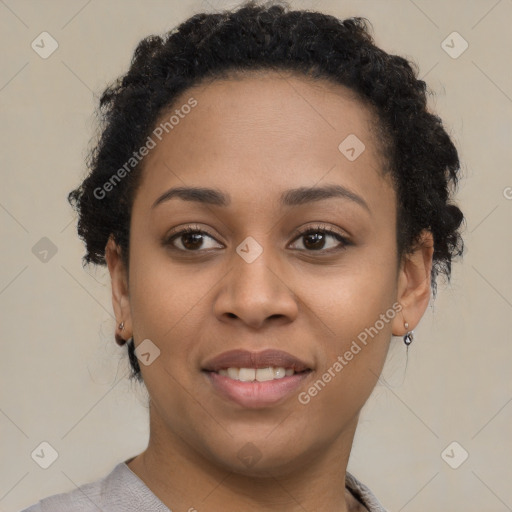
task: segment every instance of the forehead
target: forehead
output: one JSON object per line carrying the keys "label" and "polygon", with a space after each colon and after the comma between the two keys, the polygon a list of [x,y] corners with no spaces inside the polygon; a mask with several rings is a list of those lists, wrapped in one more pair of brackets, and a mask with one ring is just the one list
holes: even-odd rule
{"label": "forehead", "polygon": [[[204,82],[185,91],[176,99],[171,110],[162,115],[157,125],[163,127],[173,114],[181,114],[162,131],[159,139],[154,138],[157,146],[146,156],[143,175],[143,188],[153,197],[166,186],[207,184],[249,192],[279,190],[296,186],[313,186],[323,180],[340,182],[364,194],[382,183],[385,163],[375,129],[377,121],[374,114],[348,88],[322,79],[314,80],[292,73],[265,71],[257,71]],[[181,107],[191,104],[191,100],[197,104],[191,109]]]}

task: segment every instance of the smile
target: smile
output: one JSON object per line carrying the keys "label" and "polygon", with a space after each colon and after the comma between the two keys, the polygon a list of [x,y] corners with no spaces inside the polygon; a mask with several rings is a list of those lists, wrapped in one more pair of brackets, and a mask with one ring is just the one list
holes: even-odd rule
{"label": "smile", "polygon": [[231,404],[235,403],[244,408],[262,408],[276,405],[288,398],[301,386],[303,382],[312,372],[312,365],[282,350],[269,349],[259,352],[255,352],[239,349],[222,353],[207,361],[202,367],[202,372],[207,378],[208,383],[212,386],[214,393]]}

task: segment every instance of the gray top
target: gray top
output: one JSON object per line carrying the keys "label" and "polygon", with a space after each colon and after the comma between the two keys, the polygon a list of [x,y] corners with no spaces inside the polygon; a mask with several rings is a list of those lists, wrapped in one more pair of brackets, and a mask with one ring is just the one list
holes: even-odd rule
{"label": "gray top", "polygon": [[[43,499],[20,512],[172,512],[152,492],[146,485],[126,464],[133,459],[129,459],[116,465],[108,475],[93,482],[85,484],[69,492],[54,495]],[[355,497],[367,508],[368,512],[387,512],[382,506],[367,487],[347,472],[346,477],[346,486]]]}

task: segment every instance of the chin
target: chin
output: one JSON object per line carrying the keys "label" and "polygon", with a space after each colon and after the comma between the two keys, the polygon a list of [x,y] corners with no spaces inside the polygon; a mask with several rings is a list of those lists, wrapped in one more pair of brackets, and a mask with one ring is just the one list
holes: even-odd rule
{"label": "chin", "polygon": [[238,439],[232,441],[229,447],[219,450],[219,445],[215,445],[210,454],[210,460],[215,464],[230,472],[249,477],[271,477],[285,476],[295,472],[302,466],[308,464],[312,457],[311,450],[301,443],[287,443],[277,438],[270,442],[265,437],[266,433],[261,436],[261,442],[248,439],[244,440]]}

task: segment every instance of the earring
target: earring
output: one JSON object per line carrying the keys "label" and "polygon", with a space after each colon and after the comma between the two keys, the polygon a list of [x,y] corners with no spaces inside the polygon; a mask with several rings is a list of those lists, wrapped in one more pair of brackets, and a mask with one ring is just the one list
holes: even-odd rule
{"label": "earring", "polygon": [[[126,345],[126,340],[125,340],[122,338],[116,333],[115,335],[115,339],[116,343],[120,346],[123,346],[125,343]],[[122,331],[124,328],[124,321],[122,321],[118,326],[118,328]]]}
{"label": "earring", "polygon": [[[414,331],[410,330],[412,331],[408,331],[403,337],[403,340],[406,346],[409,346],[412,342],[414,338]],[[409,329],[409,325],[406,321],[404,324],[405,329]]]}

